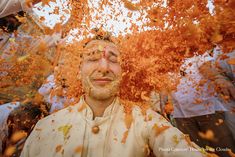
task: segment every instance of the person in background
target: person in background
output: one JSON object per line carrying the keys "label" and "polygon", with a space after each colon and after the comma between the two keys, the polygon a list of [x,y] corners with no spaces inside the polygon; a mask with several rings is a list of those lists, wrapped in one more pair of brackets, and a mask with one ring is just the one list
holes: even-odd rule
{"label": "person in background", "polygon": [[235,149],[235,141],[231,138],[232,134],[227,125],[224,121],[224,114],[227,110],[224,106],[219,100],[216,92],[211,84],[210,86],[210,81],[205,78],[200,74],[199,69],[203,64],[208,61],[213,59],[207,52],[205,54],[186,59],[184,63],[181,67],[181,76],[180,82],[177,86],[177,90],[171,93],[172,101],[174,108],[174,110],[172,114],[178,128],[184,133],[189,135],[192,140],[201,147],[205,148],[207,150],[214,152],[220,156],[225,157],[229,157],[228,149],[231,149],[234,153]]}
{"label": "person in background", "polygon": [[235,51],[233,51],[229,53],[223,54],[220,48],[218,46],[214,48],[213,53],[214,57],[214,61],[210,61],[205,63],[200,67],[200,71],[202,75],[210,80],[214,85],[216,90],[219,94],[219,99],[224,105],[227,109],[228,110],[225,114],[225,121],[229,127],[233,134],[234,141],[235,139],[235,112],[234,114],[235,108],[235,62],[234,64],[235,56]]}
{"label": "person in background", "polygon": [[[30,133],[34,127],[38,120],[48,115],[48,112],[43,110],[43,105],[45,105],[46,104],[29,103],[25,103],[27,104],[22,104],[17,107],[11,111],[7,119],[7,124],[6,133],[7,133],[2,141],[3,145],[2,147],[3,149],[2,154],[5,156],[10,156],[17,157],[20,155],[21,151],[23,148],[24,143],[27,137]],[[13,151],[9,151],[12,149],[13,147]]]}
{"label": "person in background", "polygon": [[40,95],[41,94],[44,98],[44,101],[50,104],[50,111],[48,112],[52,113],[61,109],[64,108],[64,103],[65,105],[66,100],[65,96],[60,95],[62,96],[53,95],[52,97],[51,92],[55,87],[56,89],[55,79],[54,81],[54,76],[52,73],[51,76],[50,74],[46,80],[46,83],[45,83],[40,87],[38,91]]}
{"label": "person in background", "polygon": [[[11,36],[13,36],[14,31],[16,31],[21,24],[14,15],[8,15],[8,16],[0,18],[0,53],[1,57],[0,58],[2,58],[2,51],[1,51]],[[12,101],[12,97],[3,92],[0,92],[0,104],[4,104],[8,103]],[[3,82],[3,80],[1,80],[1,76],[5,75],[3,71],[0,71],[0,81]],[[23,12],[19,12],[18,14],[19,16],[23,16],[24,13]],[[12,107],[16,106],[18,106],[13,103]],[[4,106],[11,106],[11,104],[7,105]],[[1,118],[3,115],[4,114],[1,114]],[[1,89],[2,87],[0,85],[0,87]],[[2,85],[3,87],[4,85],[4,84]],[[2,109],[4,108],[2,107],[1,107]],[[6,113],[8,113],[7,111]]]}
{"label": "person in background", "polygon": [[161,112],[160,103],[160,94],[158,92],[154,91],[153,90],[150,94],[150,102],[149,102],[151,106],[151,108],[155,111],[159,113]]}
{"label": "person in background", "polygon": [[[24,12],[22,11],[19,12],[15,15],[9,15],[5,17],[0,18],[0,25],[1,33],[12,33],[17,30],[20,25],[23,24],[15,17],[17,16],[22,17],[24,16]],[[1,43],[2,41],[3,40],[4,40],[3,36],[2,38],[1,36]]]}
{"label": "person in background", "polygon": [[[24,44],[21,42],[23,41],[28,44],[28,50],[37,50],[37,47],[43,39],[47,44],[51,51],[48,51],[48,54],[52,51],[60,35],[56,35],[48,36],[43,34],[43,25],[37,21],[37,16],[33,12],[31,8],[27,7],[26,0],[1,0],[0,3],[0,59],[1,63],[0,78],[0,154],[4,153],[2,149],[3,145],[2,143],[8,133],[7,119],[12,110],[20,106],[20,103],[29,97],[25,95],[29,95],[30,99],[32,97],[31,92],[35,90],[35,94],[41,85],[42,84],[33,82],[30,84],[23,86],[11,86],[16,82],[16,78],[10,79],[8,77],[4,77],[8,75],[8,70],[12,67],[11,58],[16,56],[21,57],[27,56],[27,52],[22,50],[21,48],[24,48]],[[27,21],[22,22],[18,19],[23,17],[27,18]],[[33,5],[41,1],[39,0],[34,0],[36,1],[31,1]],[[17,49],[13,54],[11,50],[13,47]],[[48,60],[52,61],[52,55],[49,55]],[[3,69],[6,68],[6,71]]]}
{"label": "person in background", "polygon": [[[39,20],[39,16],[34,13],[31,6],[41,1],[39,0],[32,0],[30,5],[29,1],[21,0],[1,0],[0,3],[0,45],[0,61],[1,65],[0,74],[0,103],[2,104],[14,101],[22,101],[27,98],[36,93],[39,88],[42,84],[45,79],[52,71],[52,66],[54,63],[56,46],[61,38],[61,32],[56,32],[51,35],[45,34],[45,28],[48,28]],[[23,69],[20,73],[27,71],[29,69],[24,69],[21,65],[22,60],[27,60],[25,59],[30,58],[31,55],[40,54],[43,59],[43,66],[47,68],[41,68],[41,72],[36,76],[32,76],[31,82],[23,85],[15,85],[18,80],[22,80],[14,75],[14,70],[11,70],[17,62],[18,68]],[[41,47],[44,42],[44,47],[48,47],[46,53],[41,53]],[[14,57],[17,60],[13,60]]]}
{"label": "person in background", "polygon": [[8,133],[7,120],[7,119],[9,116],[11,112],[12,111],[20,105],[20,103],[18,102],[14,102],[16,103],[8,103],[0,105],[0,154],[4,153],[3,152],[3,145],[2,143],[3,141],[6,137]]}

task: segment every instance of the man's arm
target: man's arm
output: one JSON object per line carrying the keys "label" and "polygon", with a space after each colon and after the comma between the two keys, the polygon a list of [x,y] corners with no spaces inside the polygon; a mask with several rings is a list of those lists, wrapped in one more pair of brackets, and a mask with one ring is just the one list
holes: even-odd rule
{"label": "man's arm", "polygon": [[199,72],[206,78],[212,81],[213,81],[218,78],[223,78],[225,77],[221,75],[219,71],[215,68],[212,62],[213,61],[208,61],[204,63],[199,67]]}
{"label": "man's arm", "polygon": [[26,5],[35,4],[41,1],[42,0],[1,0],[0,3],[0,18],[10,15],[10,14],[14,14],[18,12],[23,10],[24,11],[25,11]]}
{"label": "man's arm", "polygon": [[229,78],[225,77],[227,76],[222,75],[222,72],[218,71],[220,70],[216,68],[210,60],[209,62],[205,62],[202,66],[200,66],[199,70],[202,75],[206,78],[214,82],[216,87],[216,91],[221,94],[225,99],[229,99],[233,98],[235,101],[235,87]]}

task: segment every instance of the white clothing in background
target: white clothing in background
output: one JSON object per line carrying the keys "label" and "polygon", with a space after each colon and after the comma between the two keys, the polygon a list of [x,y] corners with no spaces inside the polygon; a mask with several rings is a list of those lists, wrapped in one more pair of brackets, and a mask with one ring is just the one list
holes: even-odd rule
{"label": "white clothing in background", "polygon": [[227,111],[227,110],[219,100],[213,87],[212,84],[209,84],[209,80],[204,79],[202,75],[199,72],[198,68],[205,62],[214,59],[211,57],[206,53],[205,54],[192,57],[193,58],[186,59],[184,64],[180,68],[185,72],[185,76],[182,77],[177,87],[177,91],[172,94],[172,95],[174,106],[173,118],[187,118],[196,116],[200,116],[214,113],[217,111]]}

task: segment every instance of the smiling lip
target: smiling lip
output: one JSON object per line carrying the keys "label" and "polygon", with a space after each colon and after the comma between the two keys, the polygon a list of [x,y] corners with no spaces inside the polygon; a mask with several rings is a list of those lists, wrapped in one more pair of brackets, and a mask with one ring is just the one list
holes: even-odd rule
{"label": "smiling lip", "polygon": [[103,85],[104,85],[112,81],[111,79],[107,78],[96,78],[98,79],[93,79],[93,80],[96,84]]}

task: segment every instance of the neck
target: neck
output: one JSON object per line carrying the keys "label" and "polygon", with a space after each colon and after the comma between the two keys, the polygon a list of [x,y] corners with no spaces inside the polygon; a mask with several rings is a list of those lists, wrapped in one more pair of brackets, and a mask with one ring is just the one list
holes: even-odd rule
{"label": "neck", "polygon": [[98,117],[102,117],[105,110],[108,106],[112,104],[112,103],[115,98],[116,97],[111,97],[107,99],[103,100],[99,100],[91,97],[87,95],[85,95],[85,100],[88,105],[89,105],[93,112],[94,117],[92,118]]}

